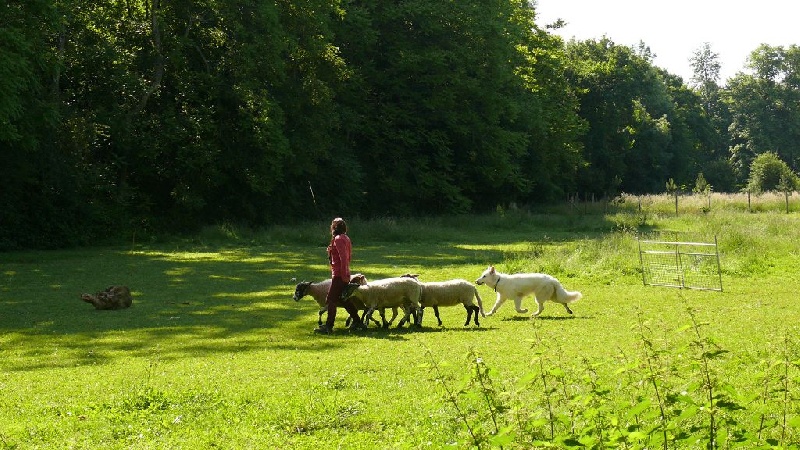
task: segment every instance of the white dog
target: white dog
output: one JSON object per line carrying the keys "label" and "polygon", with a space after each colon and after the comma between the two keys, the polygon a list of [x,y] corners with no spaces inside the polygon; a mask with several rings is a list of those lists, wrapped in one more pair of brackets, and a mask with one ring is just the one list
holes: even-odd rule
{"label": "white dog", "polygon": [[529,273],[508,275],[497,272],[493,266],[489,266],[475,282],[479,285],[486,284],[497,292],[497,299],[493,307],[486,315],[489,316],[495,313],[500,306],[509,298],[514,298],[516,311],[522,314],[527,313],[528,309],[522,309],[522,299],[533,293],[539,309],[532,315],[536,317],[543,311],[544,303],[548,300],[563,304],[569,314],[574,314],[567,304],[577,301],[582,298],[582,293],[567,291],[556,278],[546,274],[536,273]]}

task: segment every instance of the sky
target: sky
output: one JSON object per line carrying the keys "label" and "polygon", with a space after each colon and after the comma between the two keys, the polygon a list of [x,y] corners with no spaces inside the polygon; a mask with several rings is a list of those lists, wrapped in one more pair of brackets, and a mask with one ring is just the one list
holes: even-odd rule
{"label": "sky", "polygon": [[800,45],[800,0],[747,0],[741,1],[719,0],[675,0],[663,1],[641,0],[536,0],[537,24],[543,26],[561,18],[568,24],[555,32],[567,41],[573,37],[578,40],[599,39],[605,36],[618,45],[633,46],[643,41],[655,56],[653,64],[681,77],[688,84],[694,72],[688,59],[708,41],[712,52],[719,54],[721,85],[725,85],[727,79],[742,71],[750,72],[745,68],[747,56],[762,43],[777,46]]}

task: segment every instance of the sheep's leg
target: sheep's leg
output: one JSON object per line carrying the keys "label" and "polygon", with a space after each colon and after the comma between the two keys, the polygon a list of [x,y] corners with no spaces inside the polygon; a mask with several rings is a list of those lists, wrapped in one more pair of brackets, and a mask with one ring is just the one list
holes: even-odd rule
{"label": "sheep's leg", "polygon": [[404,308],[404,315],[400,321],[398,323],[397,328],[403,328],[405,324],[408,319],[408,314],[406,313]]}
{"label": "sheep's leg", "polygon": [[381,308],[380,310],[381,322],[381,326],[384,328],[388,328],[390,323],[391,322],[387,322],[386,317],[385,308]]}
{"label": "sheep's leg", "polygon": [[480,326],[479,319],[479,315],[480,309],[477,305],[472,305],[470,308],[474,314],[474,323],[476,326]]}
{"label": "sheep's leg", "polygon": [[373,318],[368,318],[367,315],[367,310],[364,310],[360,318],[362,323],[366,326],[368,327],[369,323],[368,321],[371,320],[376,323],[375,324],[380,326],[380,322]]}
{"label": "sheep's leg", "polygon": [[318,325],[322,325],[322,316],[327,310],[326,306],[325,308],[320,308],[318,315]]}
{"label": "sheep's leg", "polygon": [[362,316],[362,323],[366,324],[368,326],[369,323],[368,320],[372,320],[377,326],[381,326],[381,323],[376,319],[369,317],[371,318],[367,318],[366,315],[366,310]]}
{"label": "sheep's leg", "polygon": [[411,324],[410,323],[411,308],[406,306],[403,306],[404,315],[403,317],[398,324],[397,328],[402,328],[407,323]]}
{"label": "sheep's leg", "polygon": [[[466,311],[467,314],[466,321],[463,326],[468,326],[470,323],[473,310],[472,306],[468,305],[465,304],[464,307]],[[476,317],[475,321],[477,326],[477,312]]]}
{"label": "sheep's leg", "polygon": [[563,305],[568,313],[571,314],[573,314],[573,311],[569,308],[568,304],[564,303],[566,304],[563,304]]}
{"label": "sheep's leg", "polygon": [[443,324],[440,318],[439,310],[437,305],[433,305],[433,308],[435,316],[438,322],[438,325],[441,327]]}
{"label": "sheep's leg", "polygon": [[388,328],[391,325],[398,315],[398,311],[397,307],[392,307],[392,315],[390,319],[386,322],[384,324],[384,328]]}
{"label": "sheep's leg", "polygon": [[367,323],[368,324],[370,320],[376,321],[377,322],[372,316],[376,308],[377,307],[371,306],[370,305],[364,314],[364,317],[366,317],[366,320],[362,320],[363,323]]}

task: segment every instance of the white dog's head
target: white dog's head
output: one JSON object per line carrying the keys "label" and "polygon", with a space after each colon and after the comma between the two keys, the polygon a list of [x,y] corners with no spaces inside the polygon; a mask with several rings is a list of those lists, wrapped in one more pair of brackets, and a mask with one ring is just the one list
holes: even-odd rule
{"label": "white dog's head", "polygon": [[495,266],[489,266],[475,282],[476,284],[481,285],[488,283],[491,285],[496,285],[499,277],[494,267]]}

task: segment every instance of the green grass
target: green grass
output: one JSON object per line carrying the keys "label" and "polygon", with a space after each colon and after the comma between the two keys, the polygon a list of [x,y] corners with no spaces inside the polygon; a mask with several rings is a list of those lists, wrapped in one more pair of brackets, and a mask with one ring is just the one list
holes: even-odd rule
{"label": "green grass", "polygon": [[[0,253],[0,448],[460,448],[501,446],[505,448],[664,448],[664,435],[670,448],[704,448],[712,438],[718,448],[796,448],[800,443],[798,322],[800,217],[777,210],[752,214],[737,206],[673,215],[666,199],[655,198],[644,211],[616,204],[606,215],[585,213],[579,208],[539,214],[502,210],[493,215],[411,220],[348,221],[354,245],[353,269],[375,279],[415,271],[425,280],[474,279],[491,263],[503,272],[540,271],[557,276],[568,289],[584,293],[570,318],[559,305],[548,303],[539,320],[517,315],[509,303],[475,327],[463,327],[464,308],[443,308],[441,329],[429,311],[423,329],[344,331],[344,313],[340,313],[334,336],[313,335],[318,310],[312,300],[291,301],[295,281],[326,279],[327,223],[302,224],[255,232],[227,226],[207,230],[191,238],[66,251]],[[719,238],[724,293],[642,286],[635,233],[672,230]],[[134,307],[119,311],[97,311],[79,300],[79,293],[99,290],[110,284],[127,284],[134,293]],[[494,301],[494,292],[485,286],[479,288],[487,310]]]}

